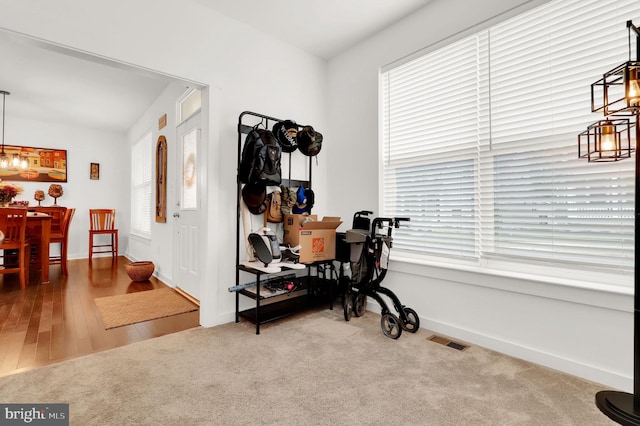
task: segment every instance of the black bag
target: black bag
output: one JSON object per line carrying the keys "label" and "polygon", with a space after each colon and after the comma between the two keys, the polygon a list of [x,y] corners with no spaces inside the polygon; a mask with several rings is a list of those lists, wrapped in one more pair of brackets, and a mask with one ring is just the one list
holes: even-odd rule
{"label": "black bag", "polygon": [[276,139],[271,131],[254,127],[247,136],[243,147],[239,171],[239,178],[242,183],[262,183],[266,185],[280,185],[281,181],[281,148]]}

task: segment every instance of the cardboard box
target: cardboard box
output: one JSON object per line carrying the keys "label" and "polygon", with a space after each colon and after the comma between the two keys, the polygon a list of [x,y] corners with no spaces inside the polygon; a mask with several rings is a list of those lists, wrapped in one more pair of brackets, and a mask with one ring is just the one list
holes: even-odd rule
{"label": "cardboard box", "polygon": [[[284,243],[293,247],[300,245],[300,263],[310,263],[318,261],[331,260],[335,259],[336,247],[336,229],[340,226],[342,222],[339,217],[325,217],[319,222],[316,215],[309,215],[291,214],[284,217],[284,233],[283,237]],[[307,218],[313,219],[302,224]]]}

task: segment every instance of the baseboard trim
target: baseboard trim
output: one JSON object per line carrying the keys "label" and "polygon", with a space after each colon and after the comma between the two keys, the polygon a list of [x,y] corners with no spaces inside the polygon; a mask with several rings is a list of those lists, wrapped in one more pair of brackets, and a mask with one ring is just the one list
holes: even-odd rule
{"label": "baseboard trim", "polygon": [[[633,377],[626,376],[599,368],[595,366],[582,363],[529,347],[523,346],[488,335],[461,328],[426,317],[420,316],[421,329],[427,329],[435,333],[440,334],[463,341],[472,345],[476,345],[499,353],[530,362],[603,385],[603,391],[605,387],[633,393]],[[380,313],[381,307],[370,297],[368,301],[367,311]]]}
{"label": "baseboard trim", "polygon": [[463,329],[421,317],[421,323],[435,332],[440,333],[510,356],[540,365],[597,383],[617,389],[629,392],[633,392],[633,378],[624,376],[589,365],[524,346],[519,345],[490,336]]}

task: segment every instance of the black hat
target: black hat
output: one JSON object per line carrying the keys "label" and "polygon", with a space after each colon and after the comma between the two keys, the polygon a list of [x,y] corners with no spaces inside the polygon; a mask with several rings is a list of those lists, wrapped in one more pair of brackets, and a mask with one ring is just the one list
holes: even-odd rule
{"label": "black hat", "polygon": [[297,139],[298,126],[295,121],[291,120],[285,120],[276,123],[273,127],[273,133],[278,141],[281,147],[283,152],[290,153],[295,151],[298,148]]}
{"label": "black hat", "polygon": [[323,137],[321,133],[315,131],[312,126],[304,126],[297,134],[298,147],[301,152],[305,155],[309,156],[313,156],[317,155],[320,151],[322,146]]}
{"label": "black hat", "polygon": [[242,198],[251,213],[256,215],[263,214],[267,207],[266,204],[266,186],[261,183],[247,183],[242,189]]}

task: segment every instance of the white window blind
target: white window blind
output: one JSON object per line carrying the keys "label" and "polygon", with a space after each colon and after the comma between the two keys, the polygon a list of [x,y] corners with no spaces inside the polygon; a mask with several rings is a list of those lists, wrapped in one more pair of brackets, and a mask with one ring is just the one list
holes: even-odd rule
{"label": "white window blind", "polygon": [[383,200],[385,211],[411,217],[411,229],[396,240],[395,248],[458,255],[475,255],[475,199],[474,170],[480,129],[478,123],[482,100],[478,81],[479,69],[487,65],[481,63],[481,52],[486,50],[486,35],[477,35],[463,40],[385,73],[383,83],[384,123],[384,147],[383,152],[384,174]]}
{"label": "white window blind", "polygon": [[430,255],[478,258],[532,259],[564,263],[586,263],[607,266],[631,266],[633,262],[633,161],[591,164],[577,156],[577,135],[591,123],[603,117],[590,113],[590,85],[607,71],[628,59],[626,20],[640,18],[640,2],[632,0],[555,0],[383,73],[381,98],[383,118],[382,205],[383,215],[411,216],[410,226],[395,233],[394,248]]}
{"label": "white window blind", "polygon": [[152,136],[150,132],[132,145],[131,164],[131,233],[145,237],[149,237],[151,232],[152,202]]}

